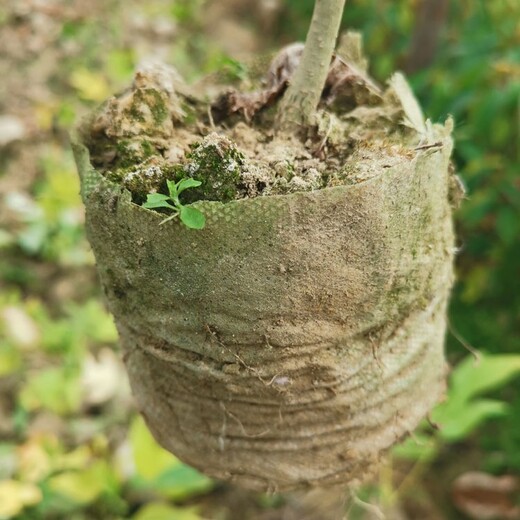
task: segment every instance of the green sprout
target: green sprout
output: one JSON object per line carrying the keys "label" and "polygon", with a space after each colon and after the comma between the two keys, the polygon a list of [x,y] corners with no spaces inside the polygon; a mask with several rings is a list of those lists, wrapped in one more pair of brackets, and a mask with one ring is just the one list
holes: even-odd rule
{"label": "green sprout", "polygon": [[205,225],[205,218],[202,212],[195,208],[190,206],[185,206],[179,201],[179,196],[185,189],[199,187],[202,182],[191,178],[185,178],[176,183],[172,181],[167,181],[169,195],[165,195],[160,193],[155,193],[147,194],[147,199],[143,207],[149,209],[168,208],[175,212],[159,223],[161,225],[178,216],[184,225],[193,229],[202,229]]}

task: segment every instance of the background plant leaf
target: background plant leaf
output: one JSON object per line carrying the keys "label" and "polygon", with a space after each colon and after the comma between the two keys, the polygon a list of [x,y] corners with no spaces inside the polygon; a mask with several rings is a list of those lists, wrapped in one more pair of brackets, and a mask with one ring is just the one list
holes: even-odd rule
{"label": "background plant leaf", "polygon": [[462,403],[479,394],[501,387],[514,377],[520,377],[520,355],[511,354],[493,355],[484,355],[480,356],[478,360],[473,359],[472,356],[467,356],[453,371],[451,377],[451,386],[450,399]]}
{"label": "background plant leaf", "polygon": [[462,405],[456,402],[452,404],[441,405],[432,412],[432,419],[439,427],[438,435],[447,442],[455,442],[464,439],[476,429],[481,423],[494,417],[503,416],[507,414],[510,410],[509,406],[505,403],[501,401],[485,399],[477,399],[466,402]]}

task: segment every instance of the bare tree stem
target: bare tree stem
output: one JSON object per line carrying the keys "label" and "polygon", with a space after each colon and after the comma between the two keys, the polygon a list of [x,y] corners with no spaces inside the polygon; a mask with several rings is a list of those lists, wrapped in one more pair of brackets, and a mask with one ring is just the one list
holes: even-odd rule
{"label": "bare tree stem", "polygon": [[278,128],[293,130],[310,123],[313,115],[318,105],[326,79],[340,26],[345,0],[316,0],[311,23],[307,36],[305,47],[300,63],[278,108],[277,124]]}

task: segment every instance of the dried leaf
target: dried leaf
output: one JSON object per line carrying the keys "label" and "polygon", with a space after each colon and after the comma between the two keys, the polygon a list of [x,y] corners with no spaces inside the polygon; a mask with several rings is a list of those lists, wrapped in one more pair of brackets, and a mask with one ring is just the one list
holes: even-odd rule
{"label": "dried leaf", "polygon": [[275,56],[270,65],[267,75],[267,89],[279,89],[286,85],[298,66],[303,52],[304,47],[303,43],[298,42],[286,46]]}
{"label": "dried leaf", "polygon": [[5,307],[0,314],[3,322],[4,332],[9,340],[10,340],[18,347],[25,350],[31,350],[38,346],[41,336],[40,331],[36,323],[29,315],[24,308],[17,306],[11,305]]}
{"label": "dried leaf", "polygon": [[498,477],[481,472],[467,472],[458,477],[452,485],[452,493],[453,501],[457,508],[474,520],[500,519],[515,520],[520,519],[520,507],[516,505],[514,498],[520,491],[520,483],[516,477],[506,475]]}
{"label": "dried leaf", "polygon": [[[246,93],[242,93],[235,90],[229,90],[223,93],[211,107],[213,119],[218,122],[233,114],[241,114],[248,122],[260,111],[271,106],[281,97],[300,62],[304,47],[304,43],[293,43],[283,48],[272,61],[266,76],[266,89]],[[342,112],[352,109],[360,105],[367,105],[372,106],[382,102],[382,91],[368,76],[362,69],[337,55],[334,55],[322,95],[322,99],[327,106],[332,106],[335,111]]]}
{"label": "dried leaf", "polygon": [[0,147],[4,146],[14,141],[20,140],[24,138],[27,134],[27,130],[25,125],[21,119],[15,116],[7,115],[2,115],[0,118]]}
{"label": "dried leaf", "polygon": [[367,73],[368,69],[368,61],[364,55],[363,46],[363,36],[361,32],[353,31],[348,30],[340,35],[339,43],[337,48],[337,52],[343,59],[359,68],[362,72]]}
{"label": "dried leaf", "polygon": [[27,482],[38,482],[47,476],[52,470],[52,458],[50,452],[48,438],[33,438],[18,447],[18,476],[23,480]]}
{"label": "dried leaf", "polygon": [[103,404],[126,390],[126,375],[122,363],[117,355],[111,349],[105,348],[99,352],[97,358],[89,354],[84,358],[81,377],[81,384],[83,396],[83,403],[90,406]]}
{"label": "dried leaf", "polygon": [[218,122],[233,114],[237,113],[243,116],[248,123],[260,110],[271,107],[282,94],[287,86],[290,78],[295,71],[299,63],[304,46],[304,43],[294,43],[285,47],[275,56],[270,65],[266,78],[266,89],[245,93],[231,89],[223,93],[212,105],[211,109],[214,120]]}
{"label": "dried leaf", "polygon": [[349,111],[358,106],[373,106],[382,103],[382,92],[380,88],[370,77],[354,64],[335,54],[332,60],[322,97],[326,105],[331,107],[338,113]]}
{"label": "dried leaf", "polygon": [[279,91],[271,90],[256,91],[248,93],[242,93],[233,89],[225,92],[212,104],[211,109],[212,116],[215,122],[219,122],[234,114],[239,114],[243,116],[245,120],[249,122],[259,111],[272,105],[279,96]]}
{"label": "dried leaf", "polygon": [[395,73],[389,81],[389,85],[397,97],[404,111],[404,117],[403,124],[417,131],[418,133],[425,134],[427,130],[423,113],[410,87],[403,74],[399,73]]}

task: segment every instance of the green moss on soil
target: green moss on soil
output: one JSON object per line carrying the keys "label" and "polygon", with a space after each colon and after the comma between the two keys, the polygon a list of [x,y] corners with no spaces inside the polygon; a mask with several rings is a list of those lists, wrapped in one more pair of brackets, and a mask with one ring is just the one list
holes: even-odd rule
{"label": "green moss on soil", "polygon": [[158,154],[157,151],[151,142],[145,139],[123,139],[116,142],[117,163],[118,169],[127,169],[138,165],[144,162],[151,157]]}
{"label": "green moss on soil", "polygon": [[199,142],[192,146],[192,150],[186,157],[187,161],[184,165],[183,170],[185,176],[200,180],[203,184],[198,188],[189,191],[188,202],[201,199],[228,202],[236,198],[241,178],[241,167],[244,163],[245,158],[232,141],[225,137],[212,133]]}
{"label": "green moss on soil", "polygon": [[167,106],[167,101],[164,94],[153,88],[149,88],[145,89],[137,89],[134,94],[133,101],[128,110],[128,115],[132,118],[142,123],[146,122],[147,116],[146,111],[149,110],[155,124],[160,125],[165,121],[169,113]]}

